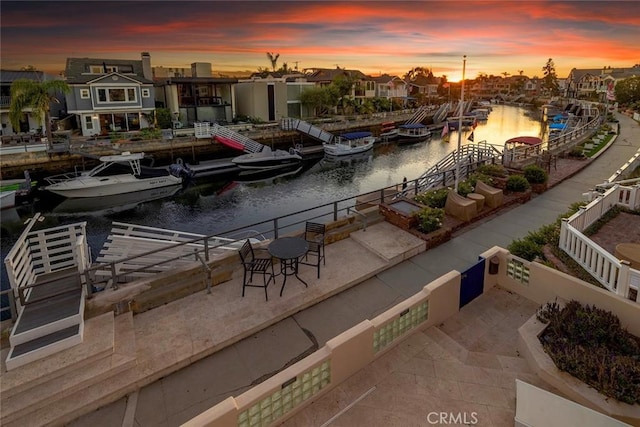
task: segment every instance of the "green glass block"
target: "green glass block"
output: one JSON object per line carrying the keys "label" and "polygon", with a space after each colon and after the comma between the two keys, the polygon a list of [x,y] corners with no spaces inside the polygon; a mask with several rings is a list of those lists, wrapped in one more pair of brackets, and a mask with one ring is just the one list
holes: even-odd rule
{"label": "green glass block", "polygon": [[259,403],[258,403],[249,408],[249,415],[250,417],[258,413],[259,413],[260,409]]}
{"label": "green glass block", "polygon": [[263,411],[267,408],[270,408],[271,406],[271,398],[272,397],[268,396],[260,402],[260,407],[261,411]]}
{"label": "green glass block", "polygon": [[238,417],[238,426],[241,427],[247,427],[249,426],[248,419],[248,411],[244,411],[240,413]]}
{"label": "green glass block", "polygon": [[258,413],[255,414],[250,416],[249,423],[250,426],[259,426],[260,424],[260,414]]}
{"label": "green glass block", "polygon": [[281,405],[277,407],[274,407],[274,411],[273,414],[276,420],[280,418],[284,415],[284,411]]}

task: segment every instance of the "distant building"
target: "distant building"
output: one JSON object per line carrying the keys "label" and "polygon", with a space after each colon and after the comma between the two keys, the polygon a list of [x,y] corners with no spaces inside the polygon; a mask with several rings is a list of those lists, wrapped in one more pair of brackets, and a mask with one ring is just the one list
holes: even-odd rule
{"label": "distant building", "polygon": [[608,89],[613,90],[618,81],[635,76],[640,76],[640,64],[637,64],[632,67],[626,68],[615,68],[609,67],[589,69],[572,69],[566,80],[565,93],[566,97],[582,99],[587,98],[605,101],[606,95]]}
{"label": "distant building", "polygon": [[152,67],[153,77],[154,79],[174,77],[192,77],[191,71],[192,73],[191,68],[167,67],[159,66],[155,66],[157,67]]}
{"label": "distant building", "polygon": [[[45,81],[59,79],[59,77],[39,71],[0,70],[0,113],[1,135],[6,136],[22,133],[42,131],[44,117],[38,117],[33,114],[31,108],[27,108],[23,110],[23,115],[18,129],[14,129],[9,120],[9,111],[11,103],[11,96],[10,89],[13,82],[22,79],[37,81]],[[66,104],[64,96],[61,92],[55,97],[61,101],[50,103],[50,115],[52,120],[62,118],[66,113]]]}
{"label": "distant building", "polygon": [[191,77],[212,77],[212,63],[200,63],[196,62],[191,64]]}
{"label": "distant building", "polygon": [[103,58],[67,58],[65,73],[71,92],[66,95],[68,112],[76,115],[83,136],[105,135],[110,132],[139,130],[150,126],[152,122],[150,115],[155,109],[155,96],[150,56],[148,52],[143,52],[140,60],[107,59]]}

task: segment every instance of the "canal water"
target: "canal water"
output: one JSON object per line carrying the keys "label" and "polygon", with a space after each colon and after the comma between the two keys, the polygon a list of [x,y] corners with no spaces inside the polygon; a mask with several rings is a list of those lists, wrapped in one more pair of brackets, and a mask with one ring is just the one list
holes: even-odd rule
{"label": "canal water", "polygon": [[[101,198],[95,201],[62,200],[44,194],[33,204],[2,212],[2,259],[6,254],[23,228],[22,222],[36,212],[42,213],[46,219],[38,228],[86,221],[89,243],[95,258],[110,231],[112,221],[116,221],[210,235],[241,227],[400,183],[405,176],[408,180],[416,178],[458,146],[458,133],[453,130],[447,143],[437,134],[427,141],[410,145],[380,144],[364,157],[338,162],[332,162],[321,157],[306,161],[300,170],[286,171],[289,175],[260,180],[255,177],[237,177],[203,179],[183,188],[174,188],[167,194],[136,195],[137,199],[121,196],[114,199]],[[542,126],[535,112],[516,106],[495,105],[487,122],[480,122],[474,132],[474,142],[486,141],[501,150],[505,140],[520,135],[541,136]],[[469,144],[470,130],[461,133],[461,145]],[[3,264],[0,268],[4,286],[6,278]],[[166,196],[160,199],[150,200],[159,196]]]}

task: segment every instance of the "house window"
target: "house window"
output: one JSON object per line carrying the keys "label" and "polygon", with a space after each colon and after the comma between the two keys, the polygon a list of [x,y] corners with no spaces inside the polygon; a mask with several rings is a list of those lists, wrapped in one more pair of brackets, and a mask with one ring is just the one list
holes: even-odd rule
{"label": "house window", "polygon": [[119,71],[117,66],[107,65],[91,65],[90,68],[90,73],[93,74],[103,74],[115,72]]}
{"label": "house window", "polygon": [[142,91],[142,97],[146,98],[150,97],[150,90],[147,88],[143,88]]}
{"label": "house window", "polygon": [[89,99],[90,97],[90,93],[89,89],[81,89],[80,92],[80,97],[83,99]]}
{"label": "house window", "polygon": [[93,130],[93,123],[92,116],[85,116],[85,126],[87,130]]}
{"label": "house window", "polygon": [[135,88],[114,88],[102,89],[102,88],[97,90],[98,94],[98,103],[131,103],[137,101],[136,90]]}

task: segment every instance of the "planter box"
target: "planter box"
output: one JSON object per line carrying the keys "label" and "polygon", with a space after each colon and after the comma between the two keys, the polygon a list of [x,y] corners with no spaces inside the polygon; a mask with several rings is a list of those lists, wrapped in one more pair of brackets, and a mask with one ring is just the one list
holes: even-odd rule
{"label": "planter box", "polygon": [[401,198],[389,203],[379,203],[379,210],[388,222],[404,230],[408,231],[416,227],[418,221],[414,214],[418,212],[424,208],[424,206],[406,198]]}
{"label": "planter box", "polygon": [[450,240],[452,235],[453,229],[449,227],[444,227],[444,226],[439,229],[429,233],[423,233],[416,229],[417,228],[407,230],[412,234],[420,238],[426,242],[426,250],[434,248]]}
{"label": "planter box", "polygon": [[531,184],[531,191],[537,194],[540,194],[547,190],[548,186],[547,182],[542,184]]}

